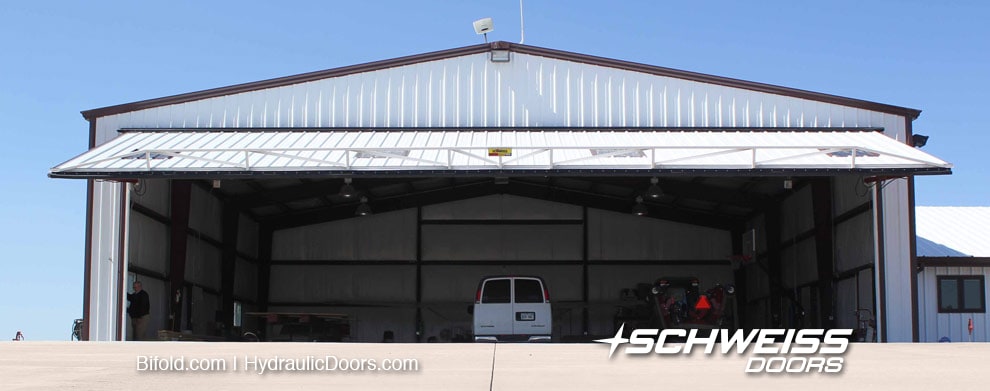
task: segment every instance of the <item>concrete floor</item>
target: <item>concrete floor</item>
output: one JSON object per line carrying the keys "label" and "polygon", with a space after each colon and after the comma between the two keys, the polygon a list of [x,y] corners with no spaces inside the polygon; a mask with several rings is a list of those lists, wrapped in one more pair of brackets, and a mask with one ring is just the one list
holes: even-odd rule
{"label": "concrete floor", "polygon": [[[707,356],[696,353],[689,356],[625,356],[620,348],[610,360],[606,344],[400,344],[133,342],[0,342],[0,389],[7,390],[253,390],[257,389],[470,390],[658,390],[763,390],[795,387],[801,390],[990,390],[990,344],[853,344],[846,356],[843,371],[838,374],[744,374],[749,355]],[[350,359],[410,358],[419,360],[418,372],[288,372],[259,374],[244,370],[244,357],[285,358],[323,357],[328,355]],[[236,355],[239,367],[222,372],[137,372],[137,356],[146,356],[221,359],[231,366]]]}

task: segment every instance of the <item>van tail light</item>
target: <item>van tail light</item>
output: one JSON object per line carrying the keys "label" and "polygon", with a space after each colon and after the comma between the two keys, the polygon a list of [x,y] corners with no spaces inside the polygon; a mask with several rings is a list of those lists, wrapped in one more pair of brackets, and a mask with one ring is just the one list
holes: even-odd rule
{"label": "van tail light", "polygon": [[543,291],[545,303],[550,301],[550,297],[548,289],[545,286]]}
{"label": "van tail light", "polygon": [[476,293],[476,303],[479,304],[481,303],[482,291],[482,287],[481,289],[480,285]]}

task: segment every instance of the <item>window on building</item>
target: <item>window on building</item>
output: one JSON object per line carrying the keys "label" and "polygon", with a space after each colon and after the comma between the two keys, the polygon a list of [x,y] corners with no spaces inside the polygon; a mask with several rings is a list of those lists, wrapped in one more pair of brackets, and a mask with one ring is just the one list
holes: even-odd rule
{"label": "window on building", "polygon": [[234,301],[233,321],[233,327],[242,327],[242,314],[243,308],[242,303],[238,301]]}
{"label": "window on building", "polygon": [[939,312],[944,313],[986,313],[986,296],[984,276],[937,276],[938,292],[938,300]]}

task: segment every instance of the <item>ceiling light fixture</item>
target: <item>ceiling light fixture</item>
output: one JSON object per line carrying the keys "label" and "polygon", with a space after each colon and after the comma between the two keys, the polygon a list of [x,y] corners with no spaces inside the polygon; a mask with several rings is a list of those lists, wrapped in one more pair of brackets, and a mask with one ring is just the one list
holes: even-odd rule
{"label": "ceiling light fixture", "polygon": [[648,210],[647,206],[643,203],[643,199],[640,195],[636,199],[636,203],[632,209],[632,214],[639,216],[644,216],[648,215]]}
{"label": "ceiling light fixture", "polygon": [[355,216],[365,216],[373,214],[371,208],[367,203],[368,201],[367,197],[361,197],[360,202],[361,202],[358,206],[355,211]]}
{"label": "ceiling light fixture", "polygon": [[663,195],[663,191],[658,185],[659,179],[656,177],[652,177],[650,180],[651,184],[646,193],[646,197],[654,200],[659,199]]}
{"label": "ceiling light fixture", "polygon": [[359,194],[352,184],[352,178],[344,178],[344,184],[341,188],[339,192],[340,196],[346,199],[350,199],[355,197]]}

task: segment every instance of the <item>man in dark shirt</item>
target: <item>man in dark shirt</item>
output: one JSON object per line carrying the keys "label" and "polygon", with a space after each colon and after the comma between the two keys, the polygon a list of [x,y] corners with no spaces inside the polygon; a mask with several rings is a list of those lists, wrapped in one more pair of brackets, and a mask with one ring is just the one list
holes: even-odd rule
{"label": "man in dark shirt", "polygon": [[140,281],[135,281],[133,284],[134,293],[127,293],[127,299],[130,303],[127,312],[131,319],[133,333],[131,339],[140,341],[146,338],[148,324],[150,317],[150,302],[149,295],[142,289],[142,285]]}

